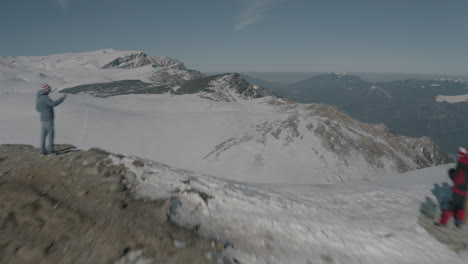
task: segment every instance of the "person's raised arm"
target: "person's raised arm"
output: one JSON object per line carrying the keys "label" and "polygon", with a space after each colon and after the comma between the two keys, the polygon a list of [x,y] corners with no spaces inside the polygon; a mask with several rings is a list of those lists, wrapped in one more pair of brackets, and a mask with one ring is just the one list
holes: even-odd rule
{"label": "person's raised arm", "polygon": [[54,101],[48,97],[46,97],[46,104],[52,107],[54,107],[60,104],[64,101],[67,96],[65,93],[61,98],[55,101]]}

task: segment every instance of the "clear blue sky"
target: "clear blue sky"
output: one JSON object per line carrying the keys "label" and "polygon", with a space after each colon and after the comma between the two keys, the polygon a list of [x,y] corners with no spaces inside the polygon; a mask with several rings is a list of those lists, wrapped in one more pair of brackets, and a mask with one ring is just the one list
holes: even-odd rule
{"label": "clear blue sky", "polygon": [[302,71],[391,72],[468,74],[468,0],[462,0],[0,0],[0,56],[45,55],[68,52],[81,52],[109,48],[121,50],[142,50],[153,56],[169,56],[182,60],[188,67],[203,71]]}

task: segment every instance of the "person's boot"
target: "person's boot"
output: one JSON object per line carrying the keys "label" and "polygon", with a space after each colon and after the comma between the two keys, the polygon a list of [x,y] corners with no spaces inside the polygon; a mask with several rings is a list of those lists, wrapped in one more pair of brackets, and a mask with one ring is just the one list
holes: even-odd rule
{"label": "person's boot", "polygon": [[449,210],[444,210],[444,211],[441,218],[440,223],[440,224],[445,226],[450,218],[453,214],[453,212]]}
{"label": "person's boot", "polygon": [[465,214],[465,210],[458,210],[455,218],[459,220],[462,224],[464,222]]}
{"label": "person's boot", "polygon": [[43,148],[41,148],[40,151],[40,155],[42,156],[46,156],[47,155],[47,151]]}

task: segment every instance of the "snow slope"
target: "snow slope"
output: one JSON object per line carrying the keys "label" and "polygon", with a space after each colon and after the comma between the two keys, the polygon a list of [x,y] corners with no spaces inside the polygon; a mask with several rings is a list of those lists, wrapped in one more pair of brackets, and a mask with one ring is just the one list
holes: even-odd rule
{"label": "snow slope", "polygon": [[123,80],[139,80],[149,83],[160,83],[168,79],[181,79],[188,80],[205,76],[197,71],[187,70],[185,66],[177,60],[166,57],[151,57],[140,51],[119,51],[111,49],[106,49],[84,53],[75,53],[61,54],[46,56],[27,56],[0,58],[0,93],[27,92],[34,91],[43,83],[48,83],[58,90],[79,85],[97,83],[102,83]]}
{"label": "snow slope", "polygon": [[[391,264],[400,263],[422,264],[433,263],[467,263],[468,259],[466,252],[458,255],[439,242],[417,223],[419,205],[430,192],[433,184],[446,180],[446,172],[450,164],[411,172],[374,181],[357,181],[331,185],[270,185],[252,184],[215,178],[171,167],[157,162],[126,156],[123,160],[114,157],[115,163],[123,163],[136,174],[135,189],[138,197],[155,199],[172,197],[171,219],[179,224],[191,228],[196,228],[200,234],[217,238],[233,245],[225,253],[243,263],[358,263],[362,264],[387,263]],[[141,167],[132,166],[134,160],[141,160],[145,165]]]}
{"label": "snow slope", "polygon": [[[361,123],[340,112],[331,106],[321,105],[301,105],[270,97],[232,102],[214,101],[193,95],[134,95],[99,98],[82,95],[70,95],[64,103],[56,108],[56,143],[72,143],[81,148],[100,147],[111,151],[138,155],[178,167],[230,179],[251,182],[278,183],[331,183],[359,179],[373,179],[396,172],[405,171],[443,161],[430,139],[414,139],[391,134],[384,128]],[[5,94],[0,96],[0,143],[24,143],[39,146],[39,114],[34,110],[35,96],[31,94]],[[55,99],[59,95],[50,95]]]}

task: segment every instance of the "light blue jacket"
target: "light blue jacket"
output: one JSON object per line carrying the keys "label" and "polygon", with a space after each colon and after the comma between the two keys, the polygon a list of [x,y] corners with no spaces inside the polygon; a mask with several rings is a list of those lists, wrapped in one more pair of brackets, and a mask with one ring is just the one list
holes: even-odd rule
{"label": "light blue jacket", "polygon": [[36,108],[39,113],[40,111],[40,120],[43,121],[53,121],[54,119],[54,107],[60,104],[64,101],[64,98],[61,98],[55,101],[51,100],[49,96],[48,97],[49,92],[41,90],[36,95],[37,99]]}

